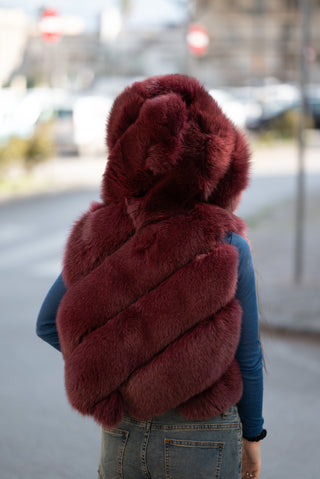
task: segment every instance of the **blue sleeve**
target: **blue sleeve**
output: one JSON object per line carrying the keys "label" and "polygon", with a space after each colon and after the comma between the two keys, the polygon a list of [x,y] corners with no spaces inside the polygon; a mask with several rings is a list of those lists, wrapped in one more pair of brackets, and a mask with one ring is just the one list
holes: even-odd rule
{"label": "blue sleeve", "polygon": [[50,289],[42,305],[37,319],[36,330],[37,335],[52,346],[60,351],[61,351],[57,329],[56,324],[56,317],[59,305],[66,291],[66,288],[61,275],[60,275]]}
{"label": "blue sleeve", "polygon": [[263,392],[263,370],[262,351],[259,336],[259,328],[258,311],[254,269],[250,247],[247,241],[239,235],[232,233],[229,237],[229,242],[238,248],[239,254],[238,281],[236,295],[242,307],[243,312],[240,341],[236,355],[241,371],[243,382],[243,394],[238,406],[239,413],[243,427],[243,433],[244,437],[256,437],[262,432],[264,420],[262,414]]}

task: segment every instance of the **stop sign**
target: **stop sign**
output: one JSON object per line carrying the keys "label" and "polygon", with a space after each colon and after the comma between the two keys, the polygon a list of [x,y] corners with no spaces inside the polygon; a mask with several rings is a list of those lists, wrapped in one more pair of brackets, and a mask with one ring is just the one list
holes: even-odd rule
{"label": "stop sign", "polygon": [[61,34],[61,19],[56,9],[44,9],[41,16],[39,24],[40,31],[45,41],[50,42],[55,42],[60,38]]}
{"label": "stop sign", "polygon": [[189,26],[187,37],[187,41],[190,51],[196,56],[204,56],[208,50],[209,42],[209,37],[207,31],[203,26],[196,24]]}

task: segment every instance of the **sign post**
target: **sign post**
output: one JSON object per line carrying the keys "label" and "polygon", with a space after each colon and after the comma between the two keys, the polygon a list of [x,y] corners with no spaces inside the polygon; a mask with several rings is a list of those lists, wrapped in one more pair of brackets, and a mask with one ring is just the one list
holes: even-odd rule
{"label": "sign post", "polygon": [[300,53],[300,84],[301,102],[300,117],[298,135],[298,163],[297,186],[296,227],[295,250],[295,264],[294,279],[297,284],[302,281],[303,273],[304,238],[305,195],[305,123],[308,109],[307,101],[306,86],[309,80],[309,71],[308,50],[310,47],[309,35],[310,23],[310,0],[300,0],[300,10],[302,14],[301,50]]}

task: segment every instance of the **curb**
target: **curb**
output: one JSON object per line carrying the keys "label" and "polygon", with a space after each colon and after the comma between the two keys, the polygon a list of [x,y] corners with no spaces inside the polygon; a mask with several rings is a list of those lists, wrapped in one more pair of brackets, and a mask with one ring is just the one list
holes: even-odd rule
{"label": "curb", "polygon": [[303,328],[299,328],[277,324],[267,324],[262,321],[259,325],[262,335],[271,336],[280,336],[278,337],[284,336],[293,338],[304,338],[308,340],[312,340],[316,342],[320,342],[320,331],[316,330],[309,329]]}

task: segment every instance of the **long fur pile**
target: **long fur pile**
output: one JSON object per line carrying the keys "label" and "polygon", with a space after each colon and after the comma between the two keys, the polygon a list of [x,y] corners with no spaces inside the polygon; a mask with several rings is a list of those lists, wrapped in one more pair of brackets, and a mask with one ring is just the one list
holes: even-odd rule
{"label": "long fur pile", "polygon": [[178,75],[150,78],[134,84],[116,99],[109,119],[107,136],[109,157],[102,185],[102,203],[94,203],[74,226],[66,246],[63,275],[67,290],[58,311],[57,324],[65,365],[66,390],[71,405],[83,414],[88,414],[107,427],[120,422],[124,410],[138,418],[151,417],[176,407],[188,418],[213,417],[238,401],[242,393],[241,375],[234,357],[239,340],[242,309],[234,298],[237,281],[238,256],[235,248],[222,240],[230,230],[243,235],[245,224],[227,209],[248,182],[249,153],[244,138],[223,114],[216,103],[196,80]]}

